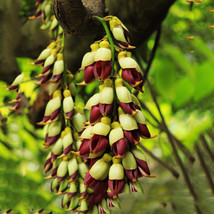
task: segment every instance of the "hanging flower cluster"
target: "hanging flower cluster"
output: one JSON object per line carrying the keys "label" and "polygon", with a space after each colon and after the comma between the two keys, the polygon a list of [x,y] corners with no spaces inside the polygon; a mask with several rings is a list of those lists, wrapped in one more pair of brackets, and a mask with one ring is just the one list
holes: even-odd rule
{"label": "hanging flower cluster", "polygon": [[[84,181],[85,187],[90,190],[88,193],[87,202],[92,213],[109,213],[109,207],[118,207],[118,195],[124,192],[133,192],[142,191],[138,179],[141,177],[155,177],[151,174],[143,153],[137,146],[140,142],[140,138],[147,139],[154,137],[150,133],[146,124],[146,120],[141,110],[140,103],[136,96],[125,86],[124,81],[132,87],[142,92],[142,75],[139,67],[136,61],[131,57],[131,53],[125,50],[134,48],[129,44],[130,38],[127,29],[117,17],[107,17],[103,19],[108,22],[113,36],[121,48],[116,48],[112,43],[112,39],[109,35],[102,40],[91,45],[91,51],[85,54],[83,58],[80,70],[84,70],[84,81],[79,85],[88,85],[96,79],[101,81],[99,88],[99,92],[93,95],[86,104],[85,109],[90,110],[90,116],[86,126],[80,136],[81,142],[78,152],[74,151],[72,153],[82,158],[89,163],[89,170],[86,174]],[[114,54],[115,49],[119,50],[117,63],[121,68],[121,79],[119,76],[120,71],[115,71]],[[112,52],[112,46],[115,48]],[[106,29],[107,25],[104,23]]]}
{"label": "hanging flower cluster", "polygon": [[57,37],[63,34],[63,30],[61,26],[59,25],[57,20],[53,13],[52,6],[52,1],[50,0],[36,0],[36,4],[37,8],[35,15],[28,18],[32,19],[36,19],[41,18],[43,23],[43,24],[41,27],[42,30],[49,30],[49,31],[51,38],[56,39],[57,39]]}
{"label": "hanging flower cluster", "polygon": [[[91,51],[84,55],[80,70],[84,70],[84,81],[78,85],[87,85],[96,80],[100,80],[99,92],[93,95],[86,104],[85,109],[90,111],[89,121],[86,122],[84,111],[75,104],[76,89],[73,80],[74,76],[66,68],[64,57],[64,34],[51,10],[51,0],[37,0],[36,4],[38,7],[36,13],[32,18],[42,18],[43,22],[42,29],[49,29],[53,41],[43,50],[33,64],[43,68],[41,73],[36,77],[40,80],[35,84],[48,86],[49,98],[42,120],[38,125],[45,125],[45,137],[44,148],[50,150],[44,165],[44,173],[47,174],[46,179],[53,179],[51,185],[51,191],[59,195],[63,195],[61,205],[69,211],[77,213],[110,213],[109,207],[119,207],[119,193],[142,192],[141,186],[138,179],[142,177],[152,177],[143,153],[138,147],[141,138],[146,139],[152,138],[147,126],[145,117],[142,112],[139,100],[131,93],[126,84],[142,92],[142,83],[143,77],[137,63],[128,50],[135,48],[130,43],[129,31],[117,17],[108,16],[102,19],[98,18],[104,26],[107,34],[103,39],[92,44]],[[7,90],[17,91],[18,95],[14,102],[18,103],[11,110],[19,108],[20,99],[19,85],[24,79],[21,73]],[[115,63],[115,51],[119,51],[117,59]],[[119,47],[113,43],[112,38],[114,38]],[[109,28],[105,22],[109,22]]]}

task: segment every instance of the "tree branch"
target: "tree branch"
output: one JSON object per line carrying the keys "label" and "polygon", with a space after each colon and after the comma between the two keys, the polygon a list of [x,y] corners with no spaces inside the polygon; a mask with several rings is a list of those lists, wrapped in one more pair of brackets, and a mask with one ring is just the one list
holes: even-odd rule
{"label": "tree branch", "polygon": [[203,157],[203,155],[201,151],[200,150],[199,146],[196,144],[195,147],[195,149],[197,153],[199,160],[201,164],[201,166],[204,171],[206,175],[206,177],[208,181],[213,194],[214,194],[214,184],[212,178],[212,177],[208,168]]}
{"label": "tree branch", "polygon": [[204,136],[203,135],[199,135],[201,136],[199,137],[201,141],[204,148],[210,157],[213,162],[214,162],[214,155],[210,149],[208,144]]}

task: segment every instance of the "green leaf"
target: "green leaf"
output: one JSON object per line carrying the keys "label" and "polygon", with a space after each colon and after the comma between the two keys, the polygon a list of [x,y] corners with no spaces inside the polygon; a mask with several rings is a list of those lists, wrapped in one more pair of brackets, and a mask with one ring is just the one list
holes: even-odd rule
{"label": "green leaf", "polygon": [[187,103],[192,98],[194,91],[194,87],[190,80],[188,79],[190,78],[184,77],[183,78],[179,80],[176,84],[175,94],[176,92],[175,101],[175,105],[176,107],[180,107]]}
{"label": "green leaf", "polygon": [[200,101],[200,100],[214,91],[214,82],[213,84],[214,77],[213,66],[207,62],[203,63],[203,64],[196,67],[196,76],[195,89],[194,100],[196,101]]}

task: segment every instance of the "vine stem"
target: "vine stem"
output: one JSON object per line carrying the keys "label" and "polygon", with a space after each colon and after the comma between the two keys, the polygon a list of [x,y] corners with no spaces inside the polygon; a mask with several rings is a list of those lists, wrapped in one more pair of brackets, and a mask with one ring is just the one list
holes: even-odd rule
{"label": "vine stem", "polygon": [[[111,74],[113,78],[113,83],[114,97],[116,97],[116,91],[114,81],[115,83],[115,78],[117,74],[116,75],[116,70],[114,70],[115,58],[115,46],[113,41],[111,35],[110,31],[106,23],[103,18],[99,18],[101,17],[96,16],[96,18],[103,26],[105,30],[107,38],[108,38],[111,48],[112,62],[112,69]],[[117,113],[116,113],[117,111],[117,103],[115,99],[114,100],[114,106],[113,113],[116,117]],[[116,122],[117,119],[118,118],[114,118]]]}
{"label": "vine stem", "polygon": [[115,46],[113,41],[111,35],[110,31],[106,23],[103,19],[103,18],[96,16],[96,19],[102,24],[104,28],[108,39],[111,47],[112,63],[112,76],[113,76],[115,75],[116,77],[115,72],[114,74],[114,69],[115,53]]}

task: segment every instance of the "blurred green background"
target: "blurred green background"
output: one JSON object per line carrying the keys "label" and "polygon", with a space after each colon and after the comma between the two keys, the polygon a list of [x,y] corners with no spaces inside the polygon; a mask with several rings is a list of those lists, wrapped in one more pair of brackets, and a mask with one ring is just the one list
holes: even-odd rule
{"label": "blurred green background", "polygon": [[[135,193],[121,196],[121,210],[113,210],[113,213],[154,214],[152,213],[165,214],[169,213],[188,214],[196,213],[195,207],[199,207],[202,214],[210,214],[214,213],[214,136],[213,119],[214,113],[214,30],[208,27],[214,25],[214,13],[209,12],[214,8],[214,2],[210,0],[202,1],[202,3],[194,3],[193,7],[185,1],[178,1],[171,7],[168,15],[162,26],[162,32],[159,46],[149,74],[149,80],[152,86],[145,85],[145,93],[138,96],[149,110],[143,110],[146,117],[152,134],[158,134],[157,138],[149,140],[142,140],[142,145],[150,151],[159,161],[155,160],[146,152],[147,161],[152,171],[157,177],[153,179],[141,178],[145,193]],[[48,152],[44,150],[42,145],[44,136],[44,131],[33,126],[29,120],[29,112],[33,115],[33,110],[23,109],[24,115],[12,115],[8,109],[10,107],[9,100],[15,99],[16,93],[7,91],[3,86],[9,84],[0,80],[0,205],[2,212],[11,209],[16,213],[28,213],[45,208],[46,212],[65,213],[60,207],[60,197],[49,192],[50,182],[45,180],[42,172],[45,159]],[[34,86],[34,81],[29,78],[41,72],[40,68],[28,64],[34,60],[27,58],[14,56],[20,72],[24,72],[26,80],[22,86],[21,90],[29,100],[28,106],[34,104],[40,89]],[[168,130],[175,140],[173,142],[183,146],[177,146],[176,150],[185,168],[193,188],[197,196],[197,200],[191,195],[182,171],[173,152],[167,133]],[[79,94],[77,101],[81,107],[96,89],[96,83],[86,87],[77,88]],[[32,6],[29,1],[20,12],[20,20],[26,20],[22,17],[30,14]],[[163,126],[163,122],[151,94],[151,87],[167,125],[167,131]],[[170,171],[161,165],[159,160],[161,160],[179,173],[179,178],[175,178]],[[147,54],[151,51],[155,41],[155,34],[147,41]],[[77,81],[82,80],[82,74],[77,74]],[[13,3],[8,1],[7,6]],[[143,66],[147,64],[142,60]],[[195,162],[191,162],[195,157]],[[5,66],[5,74],[7,69]]]}

